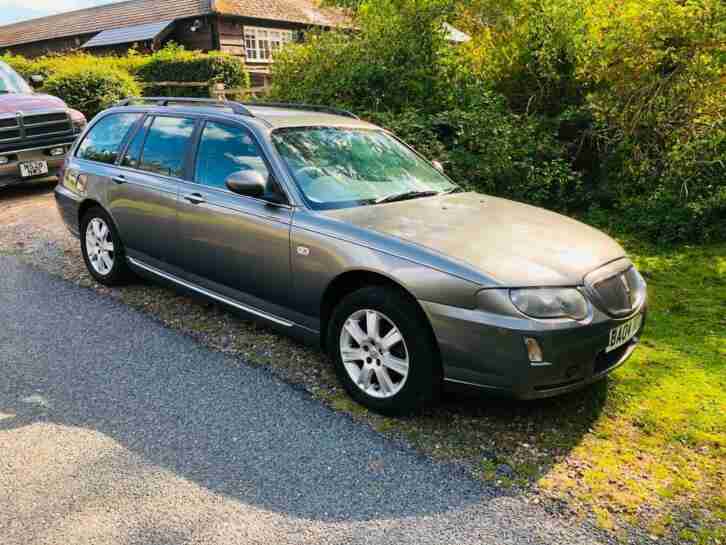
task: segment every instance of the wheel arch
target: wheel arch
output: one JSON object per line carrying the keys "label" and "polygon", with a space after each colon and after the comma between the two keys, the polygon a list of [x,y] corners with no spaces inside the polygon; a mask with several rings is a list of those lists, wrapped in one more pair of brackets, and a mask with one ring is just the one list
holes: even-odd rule
{"label": "wheel arch", "polygon": [[426,325],[440,360],[440,352],[436,336],[428,316],[414,295],[400,283],[383,274],[373,271],[362,269],[356,269],[343,272],[333,279],[326,288],[321,299],[320,316],[321,347],[324,352],[328,351],[327,342],[329,322],[335,307],[347,295],[365,287],[377,286],[393,288],[410,300],[418,311],[419,317]]}
{"label": "wheel arch", "polygon": [[101,203],[96,200],[92,198],[88,198],[81,202],[78,208],[78,216],[77,220],[78,222],[79,234],[81,230],[81,225],[83,218],[88,211],[89,210],[96,207],[102,209],[109,218],[113,224],[113,226],[116,230],[117,233],[119,233],[118,226],[114,218],[109,212]]}

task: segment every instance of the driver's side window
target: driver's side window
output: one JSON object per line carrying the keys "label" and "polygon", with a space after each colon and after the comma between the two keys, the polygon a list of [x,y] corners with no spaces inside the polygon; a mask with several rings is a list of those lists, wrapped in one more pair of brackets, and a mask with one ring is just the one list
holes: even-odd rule
{"label": "driver's side window", "polygon": [[196,168],[195,181],[209,187],[225,188],[225,182],[230,175],[237,172],[248,170],[254,170],[262,174],[265,179],[269,180],[269,172],[263,159],[261,151],[248,131],[242,127],[224,124],[210,121],[206,123],[200,139]]}

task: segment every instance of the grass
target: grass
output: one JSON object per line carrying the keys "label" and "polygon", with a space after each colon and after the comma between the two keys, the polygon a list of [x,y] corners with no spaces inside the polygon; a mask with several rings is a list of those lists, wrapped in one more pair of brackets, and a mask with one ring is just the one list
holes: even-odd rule
{"label": "grass", "polygon": [[[666,535],[674,531],[683,539],[703,543],[721,543],[725,539],[726,509],[724,454],[726,440],[726,245],[720,245],[661,250],[625,241],[637,264],[649,281],[650,309],[647,333],[641,346],[629,364],[615,373],[600,415],[566,459],[552,468],[539,481],[544,489],[628,522],[644,521],[653,535]],[[575,476],[569,470],[574,461],[583,469]]]}

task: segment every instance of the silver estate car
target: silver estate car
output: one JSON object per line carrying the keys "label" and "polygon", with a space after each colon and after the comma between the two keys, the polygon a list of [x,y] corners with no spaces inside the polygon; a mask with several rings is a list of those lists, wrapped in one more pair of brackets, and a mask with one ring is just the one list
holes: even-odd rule
{"label": "silver estate car", "polygon": [[442,173],[441,165],[426,160],[392,134],[349,113],[328,108],[285,104],[248,104],[180,99],[130,99],[98,115],[71,149],[55,197],[67,227],[79,238],[87,267],[97,282],[112,285],[127,279],[129,272],[169,282],[265,321],[308,342],[317,343],[331,356],[342,384],[356,401],[385,415],[408,412],[434,400],[445,384],[472,387],[528,399],[558,395],[601,379],[628,359],[638,343],[646,317],[646,284],[619,244],[598,230],[546,210],[461,189]]}

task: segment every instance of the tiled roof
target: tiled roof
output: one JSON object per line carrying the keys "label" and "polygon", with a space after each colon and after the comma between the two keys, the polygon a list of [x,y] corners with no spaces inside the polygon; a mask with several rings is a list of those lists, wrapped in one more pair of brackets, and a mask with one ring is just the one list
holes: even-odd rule
{"label": "tiled roof", "polygon": [[319,2],[315,0],[211,0],[214,11],[221,14],[257,18],[262,19],[303,23],[313,25],[333,27],[350,25],[350,19],[339,9],[320,7]]}
{"label": "tiled roof", "polygon": [[182,18],[200,16],[214,13],[279,21],[295,22],[323,26],[344,26],[348,20],[338,9],[318,7],[317,0],[128,0],[86,9],[24,21],[0,27],[0,47],[4,47],[78,35],[97,33],[106,30]]}
{"label": "tiled roof", "polygon": [[210,0],[130,0],[25,21],[0,27],[0,47],[42,41],[51,39],[98,32],[105,30],[177,18],[199,16],[211,12]]}

